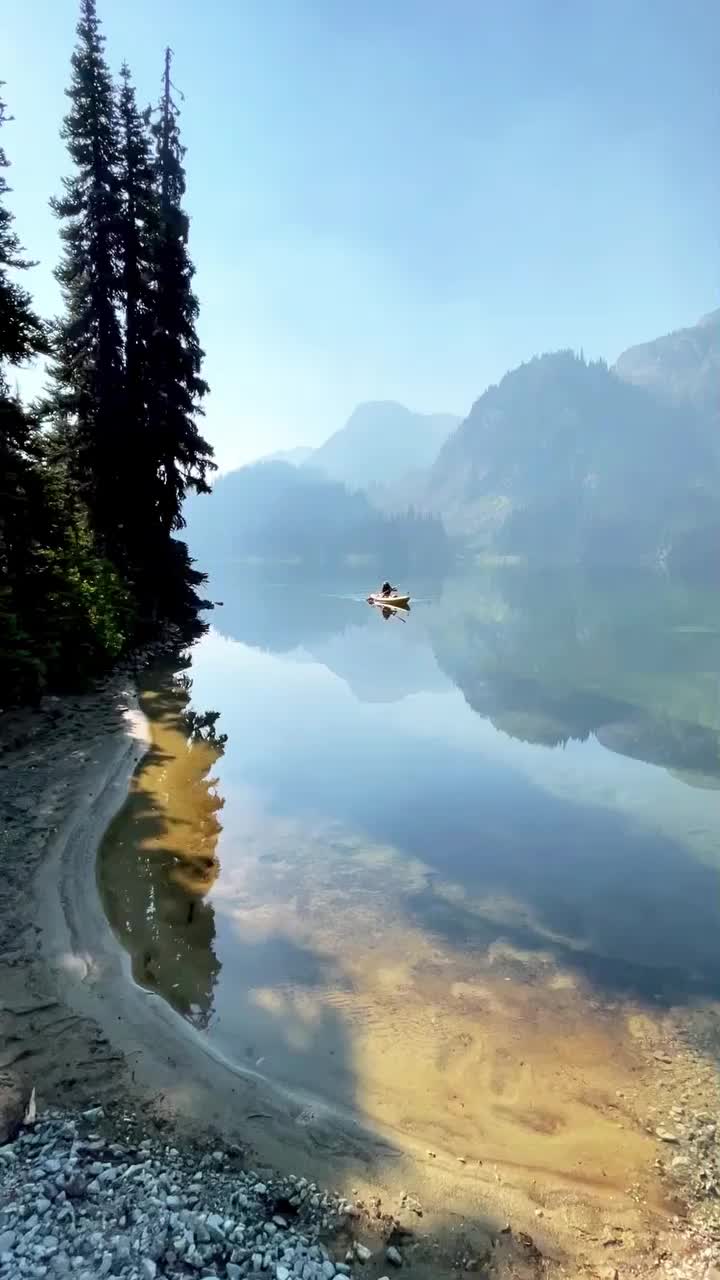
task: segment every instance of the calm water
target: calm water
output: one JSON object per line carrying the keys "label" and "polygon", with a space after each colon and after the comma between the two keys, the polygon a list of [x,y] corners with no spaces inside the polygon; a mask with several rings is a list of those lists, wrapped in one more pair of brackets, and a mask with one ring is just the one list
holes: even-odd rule
{"label": "calm water", "polygon": [[[167,691],[145,701],[158,726],[158,742],[132,798],[108,834],[100,859],[100,881],[111,923],[132,955],[136,980],[159,992],[232,1058],[296,1088],[411,1130],[460,1136],[471,1109],[489,1143],[508,1146],[507,1123],[537,1135],[582,1129],[576,1085],[559,1098],[557,1041],[570,1039],[564,1079],[622,1055],[623,1026],[607,1023],[623,1009],[658,1016],[670,1008],[710,1006],[720,994],[720,601],[713,595],[650,578],[597,580],[503,570],[430,585],[405,620],[387,620],[361,601],[369,583],[301,581],[296,571],[254,575],[225,568],[214,575],[212,595],[225,602],[191,659],[192,707],[220,710],[219,729],[229,737],[223,754],[206,742],[186,747],[178,698]],[[491,1118],[479,1095],[494,1099]],[[556,1100],[541,1106],[537,1090]]]}

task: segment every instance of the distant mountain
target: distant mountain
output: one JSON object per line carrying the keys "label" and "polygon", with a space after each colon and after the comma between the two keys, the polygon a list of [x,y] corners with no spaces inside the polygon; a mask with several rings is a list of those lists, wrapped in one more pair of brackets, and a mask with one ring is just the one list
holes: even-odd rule
{"label": "distant mountain", "polygon": [[695,325],[631,348],[621,354],[614,367],[614,372],[625,381],[650,390],[677,403],[691,405],[715,425],[720,417],[720,309],[703,318]]}
{"label": "distant mountain", "polygon": [[286,450],[281,450],[262,457],[257,461],[266,462],[283,462],[295,466],[300,466],[309,461],[315,451],[313,448],[305,446],[299,446]]}
{"label": "distant mountain", "polygon": [[382,575],[394,578],[414,563],[427,570],[444,567],[449,557],[448,542],[441,522],[431,516],[410,514],[389,519],[376,510],[363,493],[354,493],[308,465],[300,468],[281,462],[262,462],[220,476],[211,494],[193,498],[186,503],[187,538],[192,554],[205,563],[223,559],[299,562],[312,566],[335,565],[358,558],[376,563]]}
{"label": "distant mountain", "polygon": [[344,427],[336,432],[312,455],[312,466],[323,469],[330,477],[358,490],[377,485],[384,487],[401,484],[408,475],[433,463],[442,445],[452,430],[458,425],[460,418],[450,414],[418,414],[395,402],[370,402],[357,407]]}
{"label": "distant mountain", "polygon": [[710,518],[720,486],[713,450],[708,444],[699,412],[687,405],[680,406],[620,378],[602,362],[589,364],[569,351],[538,357],[508,374],[477,401],[470,414],[445,443],[429,475],[425,501],[430,510],[441,513],[450,532],[471,537],[476,545],[554,562],[634,562],[664,559],[678,539]]}

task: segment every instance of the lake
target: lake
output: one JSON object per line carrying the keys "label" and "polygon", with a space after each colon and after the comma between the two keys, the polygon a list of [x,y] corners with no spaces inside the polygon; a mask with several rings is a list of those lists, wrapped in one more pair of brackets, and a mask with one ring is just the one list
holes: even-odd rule
{"label": "lake", "polygon": [[[142,696],[155,742],[99,852],[99,884],[110,923],[130,955],[135,980],[164,998],[227,1058],[291,1091],[310,1109],[316,1103],[357,1115],[406,1140],[541,1177],[545,1185],[627,1188],[628,1171],[648,1168],[654,1148],[629,1113],[649,1057],[661,1058],[665,1036],[677,1032],[714,1067],[720,1041],[720,601],[713,593],[650,576],[595,578],[511,569],[470,573],[421,587],[409,615],[385,617],[362,601],[372,582],[302,578],[297,569],[252,571],[222,565],[212,574],[212,597],[223,601],[178,681],[152,673]],[[187,740],[186,707],[220,712],[216,728],[228,741]]]}

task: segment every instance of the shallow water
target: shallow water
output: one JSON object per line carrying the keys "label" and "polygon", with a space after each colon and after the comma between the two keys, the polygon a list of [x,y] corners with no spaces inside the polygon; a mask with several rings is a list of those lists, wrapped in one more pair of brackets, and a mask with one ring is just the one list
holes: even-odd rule
{"label": "shallow water", "polygon": [[[720,989],[720,604],[712,594],[647,577],[599,581],[510,570],[431,584],[406,618],[386,620],[362,601],[363,584],[300,581],[296,572],[259,576],[224,568],[213,575],[213,595],[226,603],[213,614],[213,630],[193,650],[190,691],[153,676],[143,701],[154,727],[154,745],[100,851],[99,882],[110,922],[132,957],[133,975],[205,1032],[225,1055],[307,1096],[355,1111],[429,1145],[566,1182],[625,1187],[629,1170],[649,1165],[652,1145],[618,1101],[641,1070],[640,1043],[653,1045],[669,1012],[715,1010]],[[187,698],[197,710],[217,709],[227,745],[187,740]]]}

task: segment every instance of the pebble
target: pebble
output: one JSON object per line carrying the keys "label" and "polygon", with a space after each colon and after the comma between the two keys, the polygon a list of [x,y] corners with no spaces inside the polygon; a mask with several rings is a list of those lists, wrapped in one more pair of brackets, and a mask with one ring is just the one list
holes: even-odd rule
{"label": "pebble", "polygon": [[673,1144],[678,1143],[679,1139],[676,1134],[662,1127],[658,1127],[655,1131],[657,1137],[667,1143]]}
{"label": "pebble", "polygon": [[389,1246],[386,1251],[386,1260],[396,1267],[401,1267],[403,1263],[402,1255],[398,1249],[394,1246]]}
{"label": "pebble", "polygon": [[[0,1160],[0,1280],[188,1280],[255,1280],[262,1271],[264,1280],[345,1280],[352,1267],[333,1263],[325,1243],[346,1225],[347,1202],[299,1179],[242,1172],[220,1152],[179,1151],[147,1138],[127,1145],[91,1131],[104,1109],[92,1106],[76,1117],[49,1110],[20,1132],[13,1145],[13,1158]],[[268,1205],[287,1203],[294,1196],[302,1196],[292,1220],[277,1212],[269,1222]],[[372,1252],[359,1243],[350,1261],[368,1261]]]}
{"label": "pebble", "polygon": [[355,1256],[360,1263],[365,1264],[372,1258],[372,1251],[360,1242],[355,1242],[354,1249]]}

